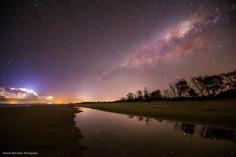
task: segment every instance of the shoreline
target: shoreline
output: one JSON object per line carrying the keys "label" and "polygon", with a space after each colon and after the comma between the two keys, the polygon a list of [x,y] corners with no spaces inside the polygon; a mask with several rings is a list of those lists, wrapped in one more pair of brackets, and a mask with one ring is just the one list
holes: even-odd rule
{"label": "shoreline", "polygon": [[236,128],[236,99],[225,99],[227,100],[195,101],[179,101],[173,102],[175,101],[146,102],[124,103],[97,103],[91,104],[93,103],[85,104],[86,103],[75,105],[78,107],[86,107],[99,110],[111,112],[131,115],[138,116],[144,116],[152,118],[157,118],[165,120],[182,121],[194,123],[205,124],[225,127]]}

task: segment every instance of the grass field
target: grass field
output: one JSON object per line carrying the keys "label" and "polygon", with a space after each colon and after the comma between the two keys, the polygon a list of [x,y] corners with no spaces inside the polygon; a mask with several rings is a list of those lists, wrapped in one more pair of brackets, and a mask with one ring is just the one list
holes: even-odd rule
{"label": "grass field", "polygon": [[79,106],[108,111],[119,113],[130,114],[140,116],[154,117],[156,118],[174,120],[180,121],[195,122],[203,124],[216,125],[227,127],[236,127],[236,99],[230,99],[226,100],[219,100],[197,101],[167,101],[151,102],[121,103],[105,103],[83,104],[79,104]]}
{"label": "grass field", "polygon": [[74,113],[78,111],[70,106],[34,106],[32,107],[22,107],[0,108],[0,144],[1,156],[3,152],[37,152],[39,156],[51,156],[55,157],[60,156],[81,156],[84,148],[80,145],[79,141],[82,137],[79,130],[75,127],[73,119],[74,117]]}

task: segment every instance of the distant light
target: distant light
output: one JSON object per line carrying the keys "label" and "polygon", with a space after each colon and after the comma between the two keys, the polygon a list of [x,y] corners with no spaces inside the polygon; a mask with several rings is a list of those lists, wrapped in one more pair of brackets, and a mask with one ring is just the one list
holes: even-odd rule
{"label": "distant light", "polygon": [[55,98],[53,96],[49,96],[45,98],[48,100],[51,101]]}
{"label": "distant light", "polygon": [[7,103],[11,104],[15,104],[19,103],[15,100],[12,100]]}

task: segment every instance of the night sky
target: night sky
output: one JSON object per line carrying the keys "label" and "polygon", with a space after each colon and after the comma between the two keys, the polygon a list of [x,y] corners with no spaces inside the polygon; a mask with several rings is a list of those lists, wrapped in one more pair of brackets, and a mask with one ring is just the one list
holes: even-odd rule
{"label": "night sky", "polygon": [[193,76],[226,72],[236,69],[236,5],[233,1],[221,0],[137,0],[1,0],[0,18],[1,22],[0,29],[0,86],[31,89],[41,95],[65,98],[82,98],[98,100],[109,100],[119,98],[127,93],[146,87],[151,90],[158,88],[162,89],[177,78],[188,78]]}

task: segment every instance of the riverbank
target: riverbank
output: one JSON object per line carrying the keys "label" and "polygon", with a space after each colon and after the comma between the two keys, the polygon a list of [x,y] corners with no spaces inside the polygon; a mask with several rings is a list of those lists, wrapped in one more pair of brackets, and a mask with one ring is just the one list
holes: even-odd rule
{"label": "riverbank", "polygon": [[202,124],[215,125],[227,127],[231,127],[236,128],[236,99],[227,99],[223,100],[216,100],[194,101],[166,101],[146,102],[124,103],[126,102],[120,103],[122,102],[116,103],[98,103],[78,104],[78,106],[85,107],[107,111],[126,114],[141,116],[153,117],[155,118],[171,120],[180,121],[193,122]]}
{"label": "riverbank", "polygon": [[16,152],[20,153],[23,152],[27,152],[36,153],[32,155],[45,156],[77,156],[81,156],[84,149],[79,142],[82,137],[79,130],[75,127],[74,120],[74,115],[78,110],[70,106],[33,106],[29,107],[20,107],[0,108],[0,130],[1,156],[3,152]]}

